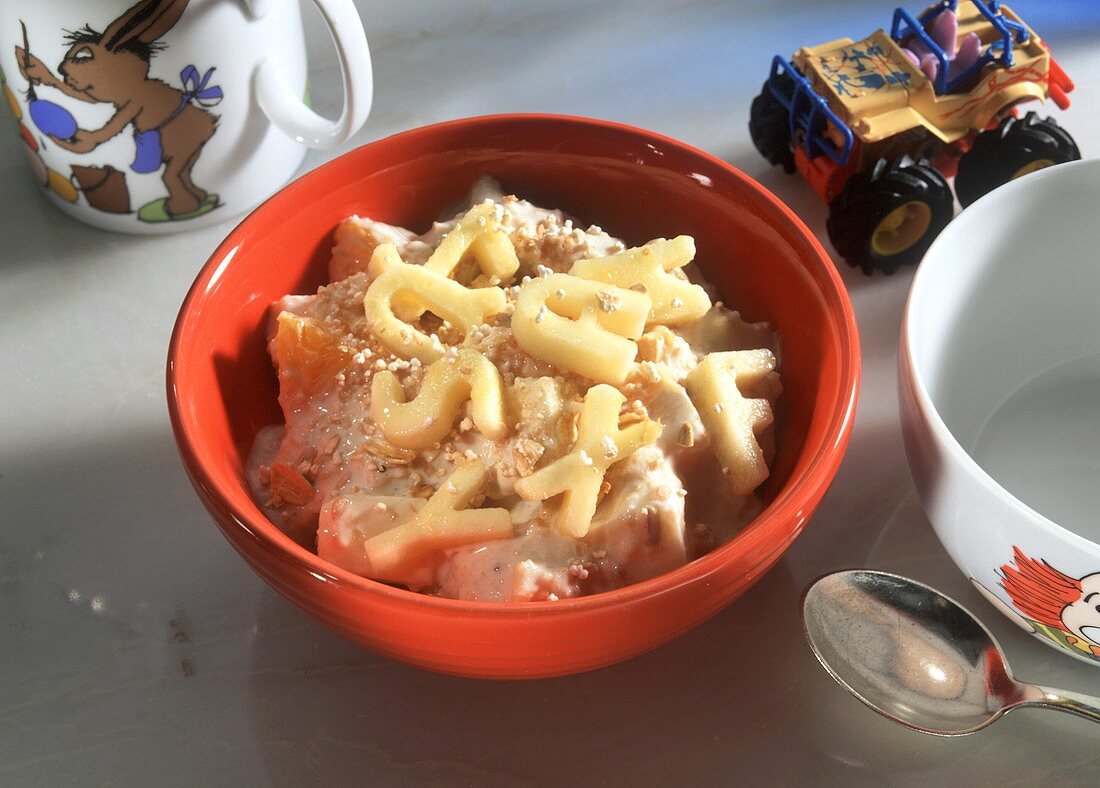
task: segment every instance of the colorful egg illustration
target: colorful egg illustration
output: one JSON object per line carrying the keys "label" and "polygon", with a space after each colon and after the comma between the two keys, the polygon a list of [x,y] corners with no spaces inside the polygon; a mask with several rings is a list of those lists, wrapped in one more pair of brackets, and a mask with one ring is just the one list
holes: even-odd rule
{"label": "colorful egg illustration", "polygon": [[46,166],[35,150],[27,146],[23,148],[28,165],[36,181],[43,186],[48,186],[48,174]]}
{"label": "colorful egg illustration", "polygon": [[3,92],[9,106],[13,115],[17,121],[22,121],[23,117],[22,110],[15,96],[6,82],[3,86]]}
{"label": "colorful egg illustration", "polygon": [[55,136],[60,139],[67,140],[74,136],[78,127],[76,120],[69,111],[57,104],[46,100],[37,99],[29,103],[29,113],[36,127],[45,134]]}
{"label": "colorful egg illustration", "polygon": [[28,145],[32,151],[37,152],[39,148],[39,146],[32,133],[24,124],[20,123],[19,128],[22,139]]}
{"label": "colorful egg illustration", "polygon": [[57,194],[61,198],[69,202],[76,202],[78,195],[78,191],[70,180],[57,171],[47,168],[48,182],[49,188]]}

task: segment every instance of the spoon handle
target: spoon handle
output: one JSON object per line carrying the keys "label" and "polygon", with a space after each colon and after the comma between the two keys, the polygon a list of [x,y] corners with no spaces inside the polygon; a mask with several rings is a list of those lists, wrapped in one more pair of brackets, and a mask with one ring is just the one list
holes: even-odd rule
{"label": "spoon handle", "polygon": [[1080,693],[1037,685],[1028,685],[1022,705],[1037,705],[1071,713],[1081,716],[1094,722],[1100,722],[1100,698]]}

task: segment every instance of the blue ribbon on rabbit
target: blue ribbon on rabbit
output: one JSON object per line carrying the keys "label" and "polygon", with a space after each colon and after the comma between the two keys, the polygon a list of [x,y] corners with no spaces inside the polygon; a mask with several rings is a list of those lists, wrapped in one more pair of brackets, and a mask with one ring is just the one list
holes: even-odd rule
{"label": "blue ribbon on rabbit", "polygon": [[155,128],[140,132],[134,131],[135,158],[130,167],[134,172],[145,174],[157,171],[163,162],[163,154],[161,143],[160,130],[178,115],[192,100],[204,107],[214,106],[222,100],[223,92],[220,86],[207,86],[215,69],[210,67],[200,79],[198,69],[193,65],[188,65],[181,71],[180,76],[183,92],[179,106],[173,113]]}
{"label": "blue ribbon on rabbit", "polygon": [[206,86],[215,70],[214,66],[207,70],[200,80],[197,68],[193,65],[188,65],[181,72],[180,77],[184,90],[183,97],[185,102],[194,100],[204,107],[216,106],[223,99],[223,93],[220,86]]}

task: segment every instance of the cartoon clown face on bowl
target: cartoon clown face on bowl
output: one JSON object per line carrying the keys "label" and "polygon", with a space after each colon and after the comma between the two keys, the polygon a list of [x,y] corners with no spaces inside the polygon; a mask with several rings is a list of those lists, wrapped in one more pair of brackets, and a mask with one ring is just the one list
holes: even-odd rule
{"label": "cartoon clown face on bowl", "polygon": [[1092,573],[1076,579],[1053,567],[1044,560],[1029,557],[1019,547],[1013,546],[1013,561],[1003,565],[997,573],[1002,587],[1019,614],[1035,633],[1051,640],[1076,655],[1100,661],[1100,572]]}

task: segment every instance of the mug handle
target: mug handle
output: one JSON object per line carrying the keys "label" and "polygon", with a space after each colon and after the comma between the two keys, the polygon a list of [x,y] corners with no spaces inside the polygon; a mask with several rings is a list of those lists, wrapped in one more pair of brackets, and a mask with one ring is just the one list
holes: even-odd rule
{"label": "mug handle", "polygon": [[[334,121],[316,114],[294,90],[280,68],[275,53],[267,53],[257,67],[253,76],[254,88],[259,106],[275,127],[288,136],[313,149],[330,149],[344,142],[363,126],[370,112],[373,96],[373,80],[370,53],[362,22],[352,0],[312,0],[324,18],[336,47],[341,67],[344,95],[344,105],[339,118]],[[252,0],[253,11],[261,16],[268,8],[268,0]]]}

